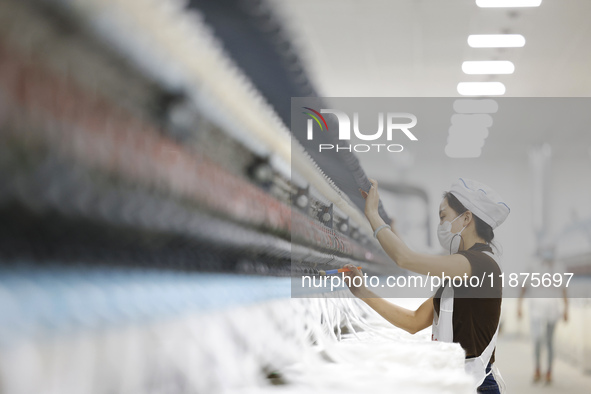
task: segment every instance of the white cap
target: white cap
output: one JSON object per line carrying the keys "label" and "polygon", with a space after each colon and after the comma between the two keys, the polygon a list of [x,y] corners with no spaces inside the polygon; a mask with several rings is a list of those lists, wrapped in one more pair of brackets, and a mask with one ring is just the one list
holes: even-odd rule
{"label": "white cap", "polygon": [[510,208],[503,202],[501,197],[496,192],[486,185],[479,182],[459,177],[458,181],[452,184],[450,191],[464,206],[467,209],[494,229],[504,222],[510,212]]}

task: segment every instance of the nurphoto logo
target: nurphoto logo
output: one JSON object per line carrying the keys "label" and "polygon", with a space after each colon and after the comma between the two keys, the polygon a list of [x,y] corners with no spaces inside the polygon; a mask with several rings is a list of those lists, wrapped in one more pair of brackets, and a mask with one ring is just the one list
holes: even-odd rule
{"label": "nurphoto logo", "polygon": [[[332,150],[337,152],[345,150],[350,152],[353,151],[361,153],[373,151],[378,152],[382,150],[394,153],[402,152],[404,148],[401,144],[391,143],[395,135],[404,134],[409,140],[414,141],[418,140],[414,134],[409,130],[417,125],[417,117],[409,113],[403,113],[389,112],[385,114],[381,112],[377,114],[378,122],[378,126],[377,131],[370,133],[364,133],[360,130],[359,121],[359,113],[355,112],[353,115],[353,133],[356,138],[363,141],[374,141],[377,143],[365,144],[345,144],[341,145],[327,144],[319,144],[318,148],[320,152]],[[335,116],[338,122],[338,139],[342,141],[351,141],[351,119],[345,112],[333,109],[321,109],[318,111],[309,107],[302,107],[306,111],[302,113],[310,117],[307,121],[307,140],[314,140],[315,123],[321,132],[330,132],[325,117],[321,114],[331,114]],[[378,144],[379,140],[387,142]]]}

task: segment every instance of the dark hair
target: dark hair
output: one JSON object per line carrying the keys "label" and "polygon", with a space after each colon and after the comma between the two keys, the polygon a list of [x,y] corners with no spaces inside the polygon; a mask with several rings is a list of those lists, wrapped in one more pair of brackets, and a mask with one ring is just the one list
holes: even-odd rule
{"label": "dark hair", "polygon": [[[474,214],[472,215],[475,220],[475,227],[477,235],[483,239],[486,243],[491,243],[494,238],[494,233],[492,227],[486,223]],[[447,200],[449,207],[453,209],[456,213],[461,214],[469,210],[450,192],[444,192],[443,197]]]}

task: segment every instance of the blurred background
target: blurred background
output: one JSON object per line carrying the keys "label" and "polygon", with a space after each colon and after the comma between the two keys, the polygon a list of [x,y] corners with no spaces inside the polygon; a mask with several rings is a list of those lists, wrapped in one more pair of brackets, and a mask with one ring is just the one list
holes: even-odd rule
{"label": "blurred background", "polygon": [[[384,254],[364,216],[359,188],[368,189],[370,177],[380,181],[380,213],[415,250],[442,254],[436,235],[440,197],[459,176],[479,180],[502,194],[512,213],[495,234],[507,272],[574,272],[572,287],[545,302],[513,292],[504,299],[496,362],[511,392],[588,392],[591,387],[591,342],[585,331],[591,320],[591,187],[590,78],[591,4],[588,0],[392,0],[388,1],[194,0],[0,0],[0,393],[173,393],[346,392],[471,393],[463,366],[464,354],[458,344],[430,343],[430,328],[413,336],[391,326],[343,289],[316,288],[293,295],[292,285],[307,275],[353,263],[376,275],[407,275]],[[314,99],[319,108],[342,108],[346,98],[397,98],[429,112],[417,124],[417,138],[399,153],[316,152],[292,126],[292,98]],[[489,100],[492,122],[472,144],[458,143],[452,125],[463,100]],[[535,383],[535,351],[554,337],[552,382],[545,382],[547,350],[541,352],[543,378]],[[392,302],[415,308],[422,300],[399,298]],[[338,143],[335,134],[315,133],[324,143]],[[539,333],[539,325],[553,323],[554,334]]]}

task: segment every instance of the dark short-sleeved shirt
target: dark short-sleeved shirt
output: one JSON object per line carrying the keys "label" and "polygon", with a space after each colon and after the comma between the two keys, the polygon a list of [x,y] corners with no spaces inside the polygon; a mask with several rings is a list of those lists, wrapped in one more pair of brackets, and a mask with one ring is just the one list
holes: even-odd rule
{"label": "dark short-sleeved shirt", "polygon": [[[454,286],[453,331],[453,342],[459,343],[466,352],[466,359],[478,356],[485,350],[495,333],[500,319],[502,292],[502,287],[499,277],[501,273],[500,268],[493,258],[482,252],[487,251],[493,253],[488,244],[476,243],[469,250],[457,252],[467,258],[471,266],[471,276],[477,276],[482,283],[482,287],[476,287]],[[440,301],[443,287],[440,287],[435,294],[433,301],[435,310],[439,315]],[[490,362],[494,363],[495,358],[494,350]],[[476,283],[475,278],[472,283]]]}

